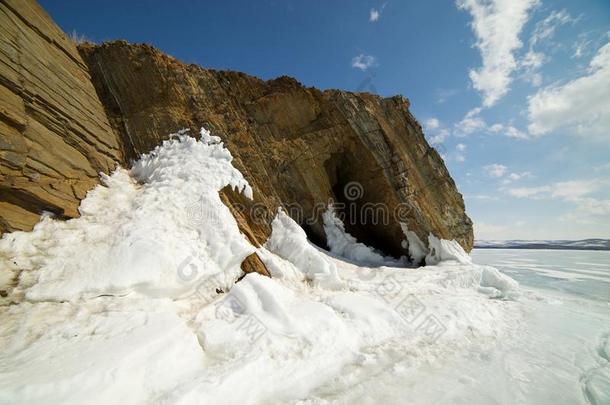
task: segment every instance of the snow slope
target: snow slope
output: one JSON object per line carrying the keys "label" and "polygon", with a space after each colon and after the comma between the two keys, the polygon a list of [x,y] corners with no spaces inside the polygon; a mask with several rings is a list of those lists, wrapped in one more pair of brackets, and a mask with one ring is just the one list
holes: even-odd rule
{"label": "snow slope", "polygon": [[[255,250],[240,233],[232,216],[218,197],[218,190],[229,184],[251,197],[251,190],[241,174],[231,164],[231,156],[219,140],[203,130],[200,142],[181,132],[136,163],[131,171],[119,169],[83,199],[80,218],[62,222],[45,216],[32,232],[7,234],[0,242],[1,288],[8,292],[0,308],[0,403],[131,403],[230,404],[343,402],[375,403],[382,397],[401,404],[409,393],[400,383],[382,388],[390,381],[427,373],[466,352],[484,352],[507,337],[521,315],[517,283],[491,267],[474,265],[457,244],[431,237],[430,265],[423,268],[370,267],[348,263],[309,244],[303,230],[281,210],[273,222],[271,239],[258,251],[274,278],[250,274],[237,283],[240,261]],[[333,220],[329,230],[350,252],[367,250],[343,231],[343,225]],[[363,391],[367,381],[380,381],[380,385]],[[365,257],[380,259],[368,250]]]}

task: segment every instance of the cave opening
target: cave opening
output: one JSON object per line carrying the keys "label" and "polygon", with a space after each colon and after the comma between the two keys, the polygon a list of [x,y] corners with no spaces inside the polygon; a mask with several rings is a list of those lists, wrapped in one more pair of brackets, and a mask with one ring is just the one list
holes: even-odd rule
{"label": "cave opening", "polygon": [[391,211],[380,196],[384,189],[379,185],[385,181],[375,162],[368,162],[364,159],[356,159],[351,153],[334,153],[324,164],[332,190],[336,214],[343,222],[346,231],[359,241],[379,251],[384,255],[397,258],[405,254],[400,245],[400,241],[391,236],[393,234],[388,227],[394,225]]}

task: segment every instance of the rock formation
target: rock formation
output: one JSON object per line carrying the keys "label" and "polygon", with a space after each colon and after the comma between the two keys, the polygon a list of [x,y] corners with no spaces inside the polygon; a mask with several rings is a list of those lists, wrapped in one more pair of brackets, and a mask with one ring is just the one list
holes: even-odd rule
{"label": "rock formation", "polygon": [[1,0],[0,5],[0,232],[30,228],[39,220],[41,211],[49,211],[60,217],[76,217],[79,203],[89,189],[98,183],[98,172],[109,172],[123,159],[117,139],[110,126],[89,76],[88,70],[74,45],[34,1]]}
{"label": "rock formation", "polygon": [[257,208],[254,215],[245,216],[251,227],[258,228],[262,243],[266,236],[266,222],[280,204],[302,224],[311,239],[323,245],[326,241],[319,216],[330,200],[343,205],[347,230],[360,240],[396,256],[406,253],[400,243],[404,238],[398,220],[404,221],[424,241],[430,232],[447,239],[455,239],[469,251],[473,241],[471,221],[465,214],[463,200],[437,152],[427,144],[419,124],[409,111],[409,101],[400,96],[385,98],[369,94],[307,88],[288,76],[266,81],[238,72],[216,71],[182,63],[147,45],[133,45],[119,41],[98,46],[84,45],[79,48],[90,70],[96,88],[113,126],[119,135],[124,155],[133,158],[157,145],[167,134],[184,127],[196,129],[201,125],[222,137],[235,157],[235,163],[253,186]]}
{"label": "rock formation", "polygon": [[[117,162],[125,166],[180,128],[191,128],[194,136],[202,125],[221,137],[235,158],[234,162],[254,188],[254,202],[228,189],[220,193],[244,233],[255,246],[264,243],[270,231],[270,221],[280,205],[305,228],[311,240],[322,245],[326,244],[320,216],[330,201],[334,202],[345,222],[347,230],[362,241],[396,257],[405,254],[401,221],[425,241],[430,231],[441,238],[455,239],[468,251],[473,243],[472,223],[465,213],[463,200],[438,153],[427,144],[419,124],[409,111],[409,101],[402,97],[383,98],[371,94],[307,88],[288,76],[266,81],[242,73],[212,70],[182,63],[147,45],[133,45],[120,41],[100,45],[82,44],[78,50],[35,3],[0,0],[1,45],[0,64],[0,165],[0,225],[3,230],[30,229],[43,209],[65,217],[77,216],[77,203],[96,182],[98,171],[109,172]],[[242,267],[246,271],[266,272],[259,258],[249,257]]]}

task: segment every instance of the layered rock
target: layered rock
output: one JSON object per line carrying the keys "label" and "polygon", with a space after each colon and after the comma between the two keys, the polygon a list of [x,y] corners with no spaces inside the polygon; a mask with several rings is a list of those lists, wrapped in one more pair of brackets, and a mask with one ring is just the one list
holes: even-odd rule
{"label": "layered rock", "polygon": [[88,70],[74,45],[34,1],[2,0],[0,4],[0,232],[29,229],[39,220],[41,212],[50,211],[60,217],[78,216],[77,207],[87,191],[97,184],[99,172],[112,170],[123,158],[117,138],[108,122],[107,117],[89,77]]}
{"label": "layered rock", "polygon": [[465,213],[463,200],[438,153],[427,144],[419,124],[409,111],[409,101],[399,96],[384,98],[369,94],[307,88],[287,77],[266,81],[238,72],[212,70],[185,64],[146,45],[133,45],[119,41],[98,46],[83,45],[79,49],[90,70],[95,87],[105,107],[111,124],[119,136],[122,152],[129,159],[151,149],[170,133],[184,127],[192,128],[194,135],[201,125],[222,138],[235,158],[235,163],[253,187],[256,202],[246,204],[235,196],[224,196],[242,225],[242,230],[258,243],[263,243],[270,231],[268,224],[279,206],[284,206],[290,215],[305,228],[310,239],[322,245],[326,242],[320,215],[330,201],[334,202],[342,212],[347,230],[362,241],[396,256],[407,253],[401,243],[404,238],[399,222],[403,222],[424,241],[430,232],[445,239],[455,239],[468,251],[473,243],[472,223]]}
{"label": "layered rock", "polygon": [[[76,47],[34,1],[0,0],[0,231],[27,230],[35,224],[44,210],[61,217],[75,217],[80,199],[98,182],[98,172],[110,172],[118,163],[128,167],[131,160],[155,147],[170,133],[187,126],[196,134],[202,125],[221,137],[235,157],[235,163],[254,188],[254,202],[228,189],[220,192],[243,233],[255,245],[262,245],[270,234],[270,222],[280,205],[305,228],[311,240],[323,246],[326,242],[320,215],[331,201],[343,217],[348,231],[362,241],[395,256],[405,254],[401,221],[425,241],[429,232],[446,239],[455,239],[468,251],[472,246],[472,225],[464,210],[463,200],[437,152],[426,143],[420,126],[409,111],[409,101],[401,97],[383,98],[369,94],[307,88],[287,76],[267,81],[236,72],[211,70],[182,63],[146,45],[131,45],[124,42]],[[263,263],[254,254],[242,264],[244,271],[267,272]]]}

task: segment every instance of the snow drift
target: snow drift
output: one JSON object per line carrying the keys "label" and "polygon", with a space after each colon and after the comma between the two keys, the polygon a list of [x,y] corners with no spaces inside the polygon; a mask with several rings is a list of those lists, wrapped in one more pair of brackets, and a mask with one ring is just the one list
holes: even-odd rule
{"label": "snow drift", "polygon": [[251,197],[251,190],[242,175],[231,164],[232,156],[217,138],[202,129],[200,142],[186,135],[184,131],[140,159],[130,171],[118,168],[111,176],[102,176],[102,184],[89,192],[80,207],[81,217],[64,222],[45,217],[31,233],[17,232],[5,236],[0,243],[0,251],[8,266],[30,269],[20,274],[19,290],[23,290],[28,300],[37,301],[49,300],[60,301],[104,295],[124,295],[134,292],[157,297],[177,297],[190,294],[201,280],[213,276],[220,281],[219,287],[228,288],[240,274],[240,262],[255,250],[241,234],[229,210],[220,199],[217,191],[229,184]]}
{"label": "snow drift", "polygon": [[254,251],[217,194],[227,184],[251,196],[247,180],[231,165],[231,156],[218,138],[203,130],[199,142],[181,132],[139,160],[130,171],[118,169],[83,199],[80,218],[63,222],[45,216],[32,232],[7,234],[0,242],[3,288],[8,292],[0,313],[0,403],[220,403],[318,402],[330,392],[349,392],[369,377],[389,368],[398,374],[416,372],[463,349],[502,337],[515,316],[510,299],[517,283],[491,268],[475,266],[457,244],[431,237],[426,269],[389,268],[387,260],[346,233],[331,211],[324,218],[331,250],[352,260],[350,264],[308,243],[304,230],[281,210],[273,221],[271,237],[258,253],[272,274],[272,279],[251,273],[236,284],[242,260]]}

